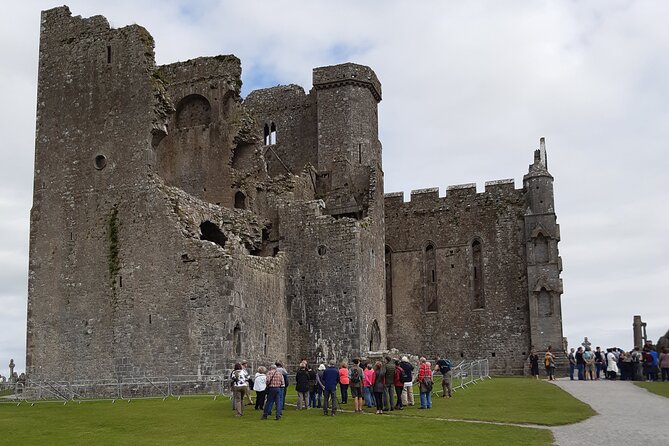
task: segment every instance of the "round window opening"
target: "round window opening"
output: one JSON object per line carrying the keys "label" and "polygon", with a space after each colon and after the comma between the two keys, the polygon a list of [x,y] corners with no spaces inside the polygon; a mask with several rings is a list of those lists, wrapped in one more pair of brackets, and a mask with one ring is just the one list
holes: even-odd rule
{"label": "round window opening", "polygon": [[106,167],[107,163],[107,158],[103,155],[97,155],[94,161],[94,165],[97,170],[101,170]]}
{"label": "round window opening", "polygon": [[324,245],[320,245],[318,248],[318,253],[321,257],[322,256],[326,254],[326,247]]}

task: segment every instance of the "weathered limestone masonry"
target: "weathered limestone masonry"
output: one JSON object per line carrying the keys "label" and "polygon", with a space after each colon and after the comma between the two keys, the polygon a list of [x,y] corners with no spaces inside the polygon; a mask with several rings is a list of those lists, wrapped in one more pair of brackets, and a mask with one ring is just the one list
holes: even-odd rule
{"label": "weathered limestone masonry", "polygon": [[420,351],[433,356],[443,354],[453,358],[489,358],[492,370],[497,373],[522,373],[530,349],[544,350],[549,344],[559,353],[562,348],[562,330],[560,300],[562,285],[559,275],[562,267],[557,248],[559,233],[553,205],[552,178],[547,170],[543,138],[541,148],[536,151],[534,163],[525,177],[523,189],[514,189],[513,180],[487,182],[483,193],[477,193],[475,184],[450,186],[442,199],[437,188],[412,191],[410,202],[404,202],[402,193],[385,194],[386,226],[386,306],[388,329],[388,344],[402,351]]}
{"label": "weathered limestone masonry", "polygon": [[378,104],[382,97],[381,84],[371,68],[350,63],[314,69],[311,92],[294,85],[257,90],[241,101],[241,63],[235,56],[204,57],[159,67],[154,62],[153,40],[145,28],[135,25],[113,30],[104,17],[74,18],[66,6],[43,12],[40,48],[34,193],[31,215],[27,350],[27,370],[31,379],[92,379],[149,376],[221,374],[240,358],[263,362],[342,359],[394,347],[407,352],[458,357],[490,357],[497,372],[519,373],[530,346],[561,345],[559,230],[553,207],[552,177],[548,173],[543,143],[520,191],[509,181],[486,183],[486,192],[477,194],[474,185],[451,187],[444,199],[434,190],[414,191],[411,202],[403,203],[402,194],[384,194],[381,144],[378,139]]}

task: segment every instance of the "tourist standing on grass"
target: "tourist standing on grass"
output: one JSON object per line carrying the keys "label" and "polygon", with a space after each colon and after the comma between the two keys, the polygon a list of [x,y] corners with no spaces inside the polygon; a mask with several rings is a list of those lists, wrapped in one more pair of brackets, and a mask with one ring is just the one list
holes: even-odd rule
{"label": "tourist standing on grass", "polygon": [[249,376],[240,363],[236,363],[231,376],[233,391],[233,399],[236,412],[236,416],[241,417],[243,414],[245,395],[249,392],[248,381]]}
{"label": "tourist standing on grass", "polygon": [[549,381],[555,380],[555,357],[552,351],[552,347],[553,346],[549,345],[545,354],[544,363],[546,370],[547,375]]}
{"label": "tourist standing on grass", "polygon": [[539,379],[539,356],[537,355],[535,350],[532,350],[531,353],[528,358],[531,375],[537,379]]}
{"label": "tourist standing on grass", "polygon": [[374,377],[374,370],[371,368],[373,367],[371,363],[368,363],[364,370],[363,393],[364,391],[365,402],[366,406],[371,408],[371,407],[375,406],[375,402],[373,393]]}
{"label": "tourist standing on grass", "polygon": [[307,369],[307,365],[306,361],[302,361],[298,370],[296,374],[296,390],[298,398],[296,408],[298,410],[305,410],[308,408],[309,386],[309,375]]}
{"label": "tourist standing on grass", "polygon": [[340,365],[339,372],[339,379],[341,398],[341,404],[347,404],[348,396],[348,388],[350,383],[348,365],[346,361],[342,361]]}
{"label": "tourist standing on grass", "polygon": [[428,409],[432,408],[431,395],[433,385],[431,365],[424,357],[420,357],[420,363],[418,377],[420,396],[420,409]]}
{"label": "tourist standing on grass", "polygon": [[376,404],[376,414],[383,414],[383,405],[385,386],[385,370],[381,362],[377,361],[374,366],[373,385],[374,397]]}
{"label": "tourist standing on grass", "polygon": [[324,396],[324,403],[323,405],[324,415],[328,415],[328,410],[331,402],[331,415],[335,417],[337,409],[337,399],[336,390],[340,375],[337,369],[335,360],[330,360],[323,374]]}
{"label": "tourist standing on grass", "polygon": [[407,356],[403,356],[400,362],[400,367],[404,370],[405,374],[404,381],[404,386],[402,394],[402,406],[414,406],[413,383],[413,373],[414,367],[408,360]]}
{"label": "tourist standing on grass", "polygon": [[394,359],[395,370],[394,383],[393,381],[394,386],[395,394],[396,401],[394,407],[395,410],[403,410],[402,399],[402,394],[404,386],[403,380],[404,373],[403,369],[399,366],[400,360]]}
{"label": "tourist standing on grass", "polygon": [[276,365],[271,365],[266,377],[267,381],[267,399],[261,419],[266,420],[268,416],[271,416],[272,412],[272,406],[275,405],[276,409],[276,420],[280,420],[282,415],[282,406],[281,402],[282,394],[285,384],[284,377],[282,373],[278,370]]}
{"label": "tourist standing on grass", "polygon": [[439,358],[436,362],[435,371],[439,370],[442,375],[442,397],[446,397],[450,398],[452,396],[451,375],[451,361],[446,358]]}
{"label": "tourist standing on grass", "polygon": [[317,376],[316,372],[312,367],[308,365],[307,370],[309,378],[309,408],[316,408],[316,397],[317,393],[316,389],[317,387],[316,380],[316,376]]}
{"label": "tourist standing on grass", "polygon": [[248,379],[248,384],[249,390],[246,395],[247,403],[247,405],[251,405],[255,404],[253,403],[250,390],[253,386],[253,378],[248,368],[248,363],[246,360],[242,360],[241,363],[242,369],[245,371],[249,378]]}
{"label": "tourist standing on grass", "polygon": [[360,360],[356,358],[353,361],[353,365],[350,371],[350,384],[349,384],[351,395],[354,401],[355,413],[363,413],[363,391],[364,371],[359,367]]}
{"label": "tourist standing on grass", "polygon": [[576,369],[576,365],[575,350],[574,348],[571,348],[569,354],[568,353],[569,369],[569,374],[570,380],[574,381],[574,373]]}
{"label": "tourist standing on grass", "polygon": [[669,382],[669,350],[667,347],[663,347],[659,357],[659,365],[661,370],[662,382]]}
{"label": "tourist standing on grass", "polygon": [[317,403],[317,408],[322,408],[322,399],[324,388],[323,374],[326,369],[325,364],[319,364],[318,371],[316,375],[316,381]]}
{"label": "tourist standing on grass", "polygon": [[583,357],[585,364],[585,380],[595,380],[595,356],[588,345],[583,353]]}
{"label": "tourist standing on grass", "polygon": [[285,402],[289,379],[288,378],[288,372],[284,367],[282,361],[276,361],[275,365],[276,365],[277,369],[283,376],[284,384],[281,390],[281,404],[282,410],[285,409]]}
{"label": "tourist standing on grass", "polygon": [[386,356],[385,359],[386,362],[385,367],[385,379],[384,398],[383,403],[384,407],[384,411],[394,411],[394,385],[395,369],[395,365],[390,356]]}
{"label": "tourist standing on grass", "polygon": [[256,402],[254,408],[256,410],[263,410],[267,392],[266,374],[267,370],[264,366],[260,366],[257,373],[255,375],[253,382],[253,389],[256,393]]}

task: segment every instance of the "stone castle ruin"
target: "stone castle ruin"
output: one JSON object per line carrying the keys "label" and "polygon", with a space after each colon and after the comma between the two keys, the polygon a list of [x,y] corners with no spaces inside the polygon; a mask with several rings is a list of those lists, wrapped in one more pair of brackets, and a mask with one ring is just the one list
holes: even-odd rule
{"label": "stone castle ruin", "polygon": [[66,6],[43,12],[40,45],[34,195],[31,215],[27,347],[27,375],[32,379],[81,379],[221,373],[240,357],[258,362],[342,359],[391,348],[427,355],[446,354],[453,358],[490,358],[492,373],[521,373],[531,346],[562,345],[559,233],[543,140],[520,190],[509,180],[489,182],[480,194],[473,184],[449,187],[445,198],[435,189],[415,190],[407,202],[401,193],[384,194],[381,144],[378,139],[378,105],[382,97],[381,83],[370,67],[350,63],[313,69],[313,88],[307,93],[296,84],[256,90],[241,100],[241,64],[235,56],[204,57],[163,66],[155,66],[153,37],[139,25],[111,29],[105,17],[74,18]]}

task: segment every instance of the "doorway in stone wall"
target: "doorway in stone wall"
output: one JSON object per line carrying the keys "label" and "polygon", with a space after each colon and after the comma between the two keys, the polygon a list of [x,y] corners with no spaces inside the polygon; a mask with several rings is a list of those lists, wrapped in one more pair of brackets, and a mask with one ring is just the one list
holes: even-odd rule
{"label": "doorway in stone wall", "polygon": [[374,320],[371,325],[369,337],[369,351],[379,351],[381,344],[381,335],[379,326],[377,321]]}

